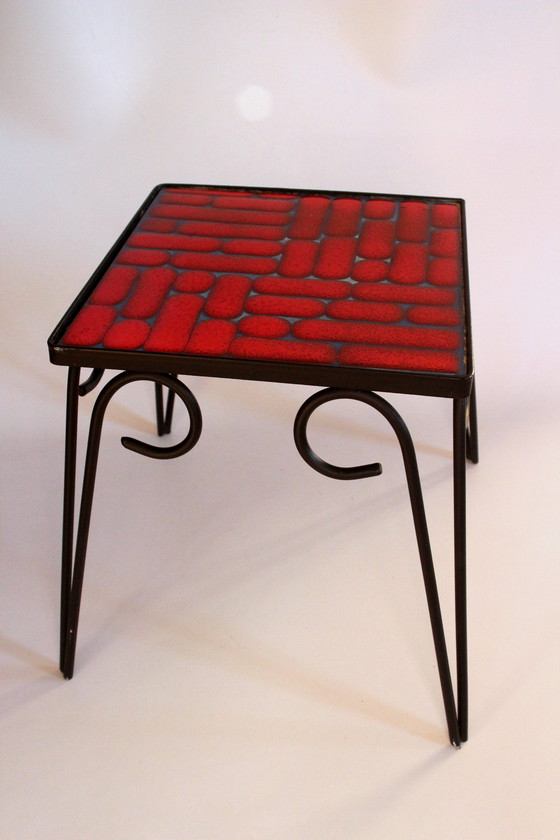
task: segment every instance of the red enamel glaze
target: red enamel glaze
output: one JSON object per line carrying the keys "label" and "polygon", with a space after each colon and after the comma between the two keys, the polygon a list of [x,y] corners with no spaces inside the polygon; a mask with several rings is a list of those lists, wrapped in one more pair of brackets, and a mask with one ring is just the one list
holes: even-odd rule
{"label": "red enamel glaze", "polygon": [[138,230],[162,233],[171,233],[176,231],[177,227],[177,223],[173,220],[152,218],[148,217],[142,221]]}
{"label": "red enamel glaze", "polygon": [[183,351],[203,304],[203,299],[196,295],[177,294],[167,299],[153,326],[149,336],[144,345],[145,350],[155,352],[177,353]]}
{"label": "red enamel glaze", "polygon": [[428,267],[428,273],[427,278],[430,283],[441,286],[457,286],[460,281],[460,277],[461,269],[460,264],[457,260],[449,258],[438,258],[430,260]]}
{"label": "red enamel glaze", "polygon": [[168,204],[155,207],[154,215],[167,218],[224,223],[231,223],[249,225],[286,225],[292,217],[287,213],[243,210],[236,210],[218,209],[185,205],[175,205]]}
{"label": "red enamel glaze", "polygon": [[159,250],[139,249],[126,248],[118,256],[116,262],[132,265],[143,266],[151,266],[164,265],[168,260],[168,254],[164,251]]}
{"label": "red enamel glaze", "polygon": [[108,330],[103,339],[103,344],[106,348],[115,349],[135,350],[142,346],[146,340],[150,331],[149,324],[142,320],[124,320],[112,325]]}
{"label": "red enamel glaze", "polygon": [[458,326],[460,323],[460,315],[456,308],[439,306],[416,306],[409,309],[407,316],[409,321],[416,324],[450,326]]}
{"label": "red enamel glaze", "polygon": [[393,284],[374,285],[366,284],[357,284],[353,289],[353,296],[359,300],[386,301],[400,303],[415,303],[448,306],[454,306],[456,296],[455,291],[446,289],[436,289],[423,286],[405,286]]}
{"label": "red enamel glaze", "polygon": [[293,208],[295,200],[279,199],[271,197],[262,198],[227,196],[220,196],[214,200],[214,206],[220,208],[248,210],[258,210],[282,212],[290,212]]}
{"label": "red enamel glaze", "polygon": [[188,268],[218,272],[238,272],[256,274],[267,274],[275,271],[278,263],[275,259],[266,257],[234,256],[214,254],[194,253],[179,253],[170,258],[171,264],[179,268]]}
{"label": "red enamel glaze", "polygon": [[361,216],[362,202],[356,199],[344,199],[335,199],[332,203],[331,210],[325,231],[326,235],[339,236],[353,236],[357,234]]}
{"label": "red enamel glaze", "polygon": [[90,297],[90,303],[104,305],[108,305],[117,304],[124,300],[128,294],[139,274],[138,268],[129,266],[112,266],[108,271]]}
{"label": "red enamel glaze", "polygon": [[337,301],[327,305],[327,314],[332,318],[346,320],[358,320],[372,322],[397,322],[403,319],[403,311],[402,307],[392,303],[372,303],[353,301]]}
{"label": "red enamel glaze", "polygon": [[155,315],[163,304],[168,292],[175,280],[177,275],[175,271],[168,266],[145,269],[134,291],[122,310],[122,315],[126,318],[149,318]]}
{"label": "red enamel glaze", "polygon": [[364,213],[364,217],[367,219],[388,219],[392,218],[395,212],[395,202],[393,201],[381,199],[373,199],[365,202]]}
{"label": "red enamel glaze", "polygon": [[178,274],[175,283],[173,287],[175,291],[182,292],[207,292],[215,282],[215,277],[213,273],[206,271],[185,271]]}
{"label": "red enamel glaze", "polygon": [[84,307],[79,313],[65,334],[62,343],[69,346],[78,346],[82,347],[95,346],[101,343],[105,334],[117,316],[117,309],[111,306],[97,305],[92,304]]}
{"label": "red enamel glaze", "polygon": [[396,230],[396,239],[403,241],[421,243],[426,243],[429,235],[429,206],[427,202],[411,202],[403,202],[400,206],[398,220]]}
{"label": "red enamel glaze", "polygon": [[306,363],[331,364],[335,359],[335,349],[327,343],[303,342],[290,340],[243,337],[235,339],[230,348],[230,354],[240,358],[246,358],[301,362]]}
{"label": "red enamel glaze", "polygon": [[460,223],[460,211],[458,206],[454,204],[449,204],[441,203],[433,206],[431,220],[434,227],[452,228],[459,227]]}
{"label": "red enamel glaze", "polygon": [[319,317],[324,313],[326,308],[325,303],[319,300],[308,298],[290,297],[260,294],[248,298],[245,305],[245,310],[250,313],[261,314],[279,315],[303,318],[314,318]]}
{"label": "red enamel glaze", "polygon": [[301,339],[322,340],[329,342],[347,342],[377,345],[393,345],[409,347],[422,347],[452,350],[457,348],[459,341],[459,335],[454,331],[450,330],[425,328],[420,329],[410,326],[389,326],[360,322],[340,322],[321,320],[314,321],[300,321],[293,325],[292,331],[294,336]]}
{"label": "red enamel glaze", "polygon": [[460,238],[458,230],[444,229],[437,229],[432,232],[430,243],[430,253],[436,257],[458,257],[460,252]]}
{"label": "red enamel glaze", "polygon": [[297,209],[295,218],[288,231],[288,236],[293,239],[317,239],[321,235],[326,215],[329,209],[331,203],[329,199],[324,197],[309,197],[307,196],[300,199]]}
{"label": "red enamel glaze", "polygon": [[205,313],[212,318],[235,318],[242,313],[245,300],[251,288],[251,280],[243,275],[223,275],[216,282],[205,304]]}
{"label": "red enamel glaze", "polygon": [[396,246],[389,271],[389,278],[392,282],[407,284],[415,284],[424,282],[427,275],[428,253],[427,249],[424,245],[415,244],[401,243]]}
{"label": "red enamel glaze", "polygon": [[130,240],[131,246],[142,248],[154,248],[183,251],[185,250],[194,251],[214,251],[218,249],[221,243],[219,239],[214,238],[196,237],[191,236],[187,239],[179,234],[139,233],[132,236]]}
{"label": "red enamel glaze", "polygon": [[179,187],[161,189],[61,338],[63,345],[140,352],[198,355],[311,364],[367,367],[451,374],[464,371],[464,304],[462,292],[462,252],[460,204],[450,200],[355,197]]}
{"label": "red enamel glaze", "polygon": [[339,360],[342,365],[356,365],[375,368],[383,368],[416,371],[429,371],[445,373],[457,373],[458,363],[454,353],[442,353],[426,350],[405,350],[394,348],[375,348],[364,346],[356,346],[350,345],[340,349]]}
{"label": "red enamel glaze", "polygon": [[266,256],[277,256],[281,254],[283,249],[280,243],[272,241],[255,239],[232,239],[221,242],[221,250],[227,254],[236,254]]}
{"label": "red enamel glaze", "polygon": [[389,263],[382,260],[361,260],[355,263],[352,272],[352,278],[357,281],[374,282],[378,282],[386,279],[389,269]]}
{"label": "red enamel glaze", "polygon": [[290,295],[323,298],[328,299],[339,299],[348,297],[352,288],[350,284],[339,281],[289,279],[276,277],[263,277],[256,280],[254,286],[255,291],[262,293],[276,295]]}
{"label": "red enamel glaze", "polygon": [[230,344],[236,334],[236,328],[234,323],[228,320],[222,320],[214,319],[212,320],[202,321],[195,326],[185,350],[189,353],[197,355],[223,355],[227,354]]}
{"label": "red enamel glaze", "polygon": [[395,226],[393,222],[387,221],[366,221],[363,225],[359,240],[358,255],[365,258],[385,259],[391,257],[393,251],[395,236]]}
{"label": "red enamel glaze", "polygon": [[289,277],[300,278],[311,275],[313,272],[319,249],[317,242],[306,240],[291,240],[286,243],[283,252],[283,256],[278,269],[278,274]]}
{"label": "red enamel glaze", "polygon": [[280,226],[261,225],[257,226],[242,224],[228,224],[212,222],[188,222],[181,225],[179,229],[180,233],[196,236],[227,237],[231,237],[273,240],[280,240],[284,238],[285,232],[285,228]]}
{"label": "red enamel glaze", "polygon": [[350,276],[354,262],[357,243],[355,239],[351,237],[327,237],[322,240],[320,247],[318,259],[313,272],[317,277],[327,279],[342,279]]}
{"label": "red enamel glaze", "polygon": [[206,206],[212,204],[212,195],[208,193],[204,193],[198,194],[194,192],[188,192],[175,189],[171,189],[163,193],[161,197],[161,202],[164,204],[184,204],[198,206]]}
{"label": "red enamel glaze", "polygon": [[243,335],[267,338],[280,338],[286,336],[290,330],[290,322],[280,317],[254,315],[243,318],[238,322],[238,331]]}

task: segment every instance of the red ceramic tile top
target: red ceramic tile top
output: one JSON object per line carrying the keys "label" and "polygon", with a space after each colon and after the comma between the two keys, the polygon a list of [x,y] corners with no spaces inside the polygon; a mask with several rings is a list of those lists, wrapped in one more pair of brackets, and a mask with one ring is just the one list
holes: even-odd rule
{"label": "red ceramic tile top", "polygon": [[61,339],[63,346],[387,369],[462,375],[465,371],[465,331],[462,287],[462,244],[460,202],[428,199],[372,198],[205,189],[198,187],[167,187],[161,189]]}

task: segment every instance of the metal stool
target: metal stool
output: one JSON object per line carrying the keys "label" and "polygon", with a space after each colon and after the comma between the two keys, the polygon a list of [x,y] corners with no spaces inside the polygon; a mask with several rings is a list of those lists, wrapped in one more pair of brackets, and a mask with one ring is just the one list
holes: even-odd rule
{"label": "metal stool", "polygon": [[[464,205],[460,199],[314,191],[161,184],[152,191],[49,338],[50,361],[68,367],[62,572],[60,669],[68,680],[73,676],[79,613],[98,454],[105,410],[114,393],[133,380],[154,381],[158,435],[170,432],[175,396],[184,403],[190,418],[190,430],[182,442],[164,448],[124,437],[124,447],[152,458],[173,458],[188,452],[201,436],[202,418],[198,402],[178,375],[221,377],[306,384],[324,387],[305,402],[295,419],[294,436],[299,453],[312,468],[331,478],[347,480],[380,475],[380,463],[343,468],[323,461],[311,448],[306,435],[309,418],[319,406],[336,399],[356,399],[381,412],[396,433],[404,461],[451,744],[458,746],[468,737],[466,585],[465,461],[478,461],[476,410],[471,344]],[[415,452],[411,437],[401,415],[376,391],[447,397],[453,400],[453,430],[457,700],[456,707]],[[92,411],[77,531],[74,542],[78,398],[96,388],[106,370],[121,371],[101,389]],[[80,368],[93,368],[92,374],[80,385]]]}

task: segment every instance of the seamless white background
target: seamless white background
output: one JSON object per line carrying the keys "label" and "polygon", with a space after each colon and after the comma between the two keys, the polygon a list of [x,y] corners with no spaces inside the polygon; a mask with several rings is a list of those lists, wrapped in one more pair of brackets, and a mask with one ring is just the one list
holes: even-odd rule
{"label": "seamless white background", "polygon": [[[556,838],[558,829],[558,535],[558,349],[560,8],[551,0],[392,0],[205,0],[94,0],[5,0],[0,9],[2,383],[1,388],[0,836],[14,838],[262,840],[368,840],[372,838]],[[206,427],[198,447],[178,462],[150,462],[120,448],[121,434],[153,435],[151,391],[138,385],[118,394],[108,414],[99,469],[75,679],[66,684],[57,673],[58,569],[61,510],[65,370],[49,365],[45,339],[153,185],[166,182],[340,189],[463,197],[467,210],[482,462],[468,471],[472,717],[470,742],[458,753],[448,745],[400,458],[389,431],[361,405],[326,407],[312,428],[314,446],[333,462],[382,461],[385,475],[370,482],[330,482],[306,468],[291,443],[292,419],[310,388],[201,379],[188,382],[201,403]],[[446,619],[451,620],[451,417],[447,401],[396,397],[416,440]],[[86,422],[93,398],[82,405]]]}

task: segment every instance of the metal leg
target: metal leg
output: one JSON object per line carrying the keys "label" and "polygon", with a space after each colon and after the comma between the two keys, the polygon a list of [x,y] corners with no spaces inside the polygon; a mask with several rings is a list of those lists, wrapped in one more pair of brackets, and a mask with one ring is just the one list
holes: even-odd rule
{"label": "metal leg", "polygon": [[189,414],[191,426],[184,440],[174,446],[156,447],[128,437],[120,439],[124,447],[149,457],[164,459],[177,457],[189,451],[197,443],[202,427],[202,419],[198,403],[188,388],[175,378],[165,374],[126,372],[115,376],[103,389],[98,396],[93,408],[88,439],[75,551],[72,559],[73,537],[73,513],[74,509],[78,382],[79,368],[72,368],[69,374],[66,453],[66,469],[64,515],[61,629],[61,669],[66,679],[70,679],[73,675],[80,605],[100,441],[105,411],[110,399],[123,386],[136,380],[148,380],[172,390],[181,398]]}
{"label": "metal leg", "polygon": [[60,644],[60,667],[62,671],[64,661],[72,577],[73,555],[75,491],[78,411],[80,367],[69,367],[68,374],[66,416],[65,463],[63,507],[63,521],[61,585]]}
{"label": "metal leg", "polygon": [[478,441],[478,434],[477,413],[476,398],[475,381],[473,377],[472,390],[468,402],[467,415],[466,457],[474,464],[478,463],[479,458]]}
{"label": "metal leg", "polygon": [[333,478],[344,479],[360,478],[380,474],[380,465],[372,464],[361,467],[342,468],[326,463],[311,450],[306,435],[306,427],[311,414],[323,403],[338,399],[357,399],[375,408],[389,421],[398,438],[404,463],[418,546],[430,618],[446,717],[450,741],[455,747],[460,747],[461,739],[437,587],[415,450],[408,428],[399,414],[386,400],[371,392],[328,388],[310,397],[298,412],[294,427],[294,438],[299,452],[309,465],[321,473]]}
{"label": "metal leg", "polygon": [[465,742],[468,738],[468,663],[467,640],[467,602],[466,579],[466,478],[467,432],[466,416],[468,399],[454,399],[454,445],[453,449],[454,471],[454,542],[455,564],[455,605],[458,715],[461,740]]}
{"label": "metal leg", "polygon": [[[401,416],[386,400],[371,392],[328,388],[309,398],[300,409],[294,423],[294,437],[299,453],[312,468],[329,477],[348,480],[380,475],[381,465],[375,463],[353,467],[338,467],[325,462],[314,453],[307,440],[307,424],[314,411],[325,402],[338,399],[357,399],[377,409],[391,425],[398,438],[404,463],[432,630],[450,740],[457,747],[468,738],[468,701],[467,656],[465,465],[467,456],[475,462],[478,458],[475,393],[474,388],[470,398],[454,400],[454,516],[455,542],[455,595],[458,711],[456,707],[416,456],[411,436]],[[74,538],[75,477],[79,396],[89,392],[99,383],[103,371],[96,370],[83,385],[79,384],[80,367],[71,367],[68,374],[65,461],[61,598],[61,632],[60,665],[65,678],[70,679],[73,675],[79,614],[101,432],[106,408],[111,398],[123,386],[138,379],[155,382],[159,435],[167,433],[170,429],[175,393],[179,396],[187,408],[191,423],[188,434],[180,443],[167,447],[153,446],[131,438],[122,438],[123,447],[147,456],[162,459],[177,457],[189,451],[196,443],[201,433],[202,421],[199,406],[189,389],[173,375],[127,372],[117,375],[102,389],[93,408],[88,439],[75,551]],[[170,390],[164,415],[163,408],[163,385]]]}
{"label": "metal leg", "polygon": [[[155,389],[156,415],[158,437],[170,433],[172,422],[175,393],[171,388],[168,393],[166,408],[164,414],[163,397],[163,387],[161,383],[155,382]],[[169,375],[175,377],[175,375]]]}

